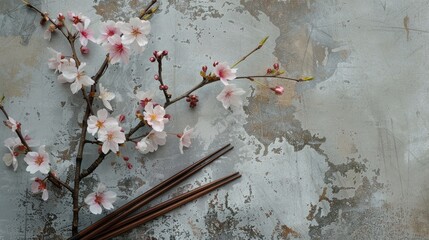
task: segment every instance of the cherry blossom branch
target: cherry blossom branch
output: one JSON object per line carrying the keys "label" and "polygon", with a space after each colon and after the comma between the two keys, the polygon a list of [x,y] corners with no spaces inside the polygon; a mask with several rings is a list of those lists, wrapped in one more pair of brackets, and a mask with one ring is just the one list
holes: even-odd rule
{"label": "cherry blossom branch", "polygon": [[40,13],[41,16],[46,19],[53,24],[56,28],[57,29],[68,39],[70,35],[69,34],[69,30],[67,34],[63,31],[61,27],[52,19],[49,17],[47,13],[44,13],[40,10],[27,1],[26,0],[22,0],[25,5],[35,11],[39,13]]}
{"label": "cherry blossom branch", "polygon": [[101,163],[104,159],[111,151],[110,150],[107,154],[101,153],[99,155],[97,159],[85,170],[80,174],[79,179],[81,180],[91,174]]}
{"label": "cherry blossom branch", "polygon": [[168,86],[164,84],[162,76],[162,62],[163,56],[159,56],[161,57],[157,57],[158,67],[158,80],[160,84],[159,88],[162,90],[166,101],[165,104],[168,104],[170,102],[171,94],[168,93]]}
{"label": "cherry blossom branch", "polygon": [[130,137],[142,127],[145,126],[145,122],[144,121],[140,121],[135,127],[130,129],[130,130],[126,135],[126,139],[129,140],[130,140]]}
{"label": "cherry blossom branch", "polygon": [[151,3],[149,3],[147,7],[143,10],[139,16],[140,19],[143,19],[146,14],[152,14],[153,12],[154,11],[149,12],[149,9],[158,1],[156,0],[152,0]]}
{"label": "cherry blossom branch", "polygon": [[[61,186],[63,186],[71,192],[72,192],[72,188],[67,184],[63,182],[51,172],[49,172],[48,176],[48,180],[53,183],[53,184],[59,188],[61,188]],[[19,128],[15,130],[15,132],[23,145],[26,149],[25,151],[26,153],[31,151],[31,147],[28,144],[25,138],[22,133],[20,128]],[[1,103],[0,105],[0,109],[3,113],[6,118],[9,119],[9,116],[4,107]]]}
{"label": "cherry blossom branch", "polygon": [[261,49],[269,37],[268,36],[266,37],[260,41],[260,42],[257,47],[250,52],[248,54],[241,58],[241,59],[231,66],[231,68],[233,68],[242,62],[248,57],[258,50]]}
{"label": "cherry blossom branch", "polygon": [[[109,65],[109,54],[107,54],[105,59],[104,61],[97,72],[92,78],[97,84],[98,81],[103,75],[107,69]],[[152,6],[158,1],[156,0],[152,0],[148,5],[141,13],[139,16],[140,19],[145,18],[143,17],[147,14],[151,14],[155,11],[149,11]]]}
{"label": "cherry blossom branch", "polygon": [[293,81],[298,82],[303,82],[308,80],[306,80],[301,78],[301,79],[292,78],[279,76],[273,75],[256,75],[252,76],[242,76],[235,78],[238,79],[247,79],[251,81],[254,81],[253,78],[270,78],[281,79]]}
{"label": "cherry blossom branch", "polygon": [[209,81],[205,78],[203,78],[203,79],[200,83],[189,90],[183,94],[169,101],[164,104],[164,108],[166,108],[172,104],[178,101],[187,97],[192,93],[197,90],[210,83],[216,82],[214,81]]}

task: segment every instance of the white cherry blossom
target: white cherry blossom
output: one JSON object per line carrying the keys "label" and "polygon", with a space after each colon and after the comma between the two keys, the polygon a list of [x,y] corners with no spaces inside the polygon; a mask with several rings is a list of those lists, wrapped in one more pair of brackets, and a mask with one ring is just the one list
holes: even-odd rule
{"label": "white cherry blossom", "polygon": [[31,189],[32,193],[36,194],[38,193],[42,193],[42,199],[45,201],[49,200],[48,199],[48,192],[46,182],[45,182],[41,179],[36,177],[31,179],[32,180]]}
{"label": "white cherry blossom", "polygon": [[45,174],[49,173],[50,169],[50,167],[49,162],[50,162],[48,153],[45,150],[45,146],[43,145],[39,147],[38,152],[28,152],[24,158],[24,160],[28,165],[26,169],[28,171],[32,174],[37,173],[35,172],[39,171],[44,174]]}
{"label": "white cherry blossom", "polygon": [[228,63],[220,63],[216,65],[214,72],[216,76],[220,78],[220,79],[224,85],[228,85],[228,80],[230,81],[236,78],[236,74],[237,70],[236,68],[231,69],[227,64]]}
{"label": "white cherry blossom", "polygon": [[5,154],[4,153],[3,160],[7,167],[12,165],[14,171],[16,171],[18,166],[18,162],[16,156],[15,148],[21,145],[22,145],[21,140],[18,137],[14,138],[7,138],[4,142],[5,147],[7,147],[10,152]]}
{"label": "white cherry blossom", "polygon": [[101,32],[101,37],[96,41],[100,44],[106,43],[110,37],[121,34],[121,32],[118,26],[121,23],[119,22],[117,23],[111,20],[106,21],[108,22],[102,23]]}
{"label": "white cherry blossom", "polygon": [[96,214],[101,214],[102,212],[102,207],[103,207],[107,210],[114,209],[113,204],[116,200],[117,194],[112,191],[107,191],[106,187],[105,185],[100,183],[97,188],[98,189],[94,192],[89,194],[85,199],[85,203],[89,205],[89,209],[91,213]]}
{"label": "white cherry blossom", "polygon": [[94,84],[94,80],[92,80],[89,76],[88,77],[84,71],[84,67],[86,66],[86,62],[82,62],[78,68],[74,66],[75,62],[73,59],[70,59],[70,65],[61,67],[62,72],[62,76],[67,80],[69,81],[73,81],[73,82],[70,86],[72,93],[74,94],[80,90],[83,86],[90,86]]}
{"label": "white cherry blossom", "polygon": [[182,155],[183,153],[183,147],[190,147],[191,143],[191,135],[194,129],[189,127],[190,126],[186,126],[182,134],[179,134],[178,137],[180,138],[179,141],[179,148]]}
{"label": "white cherry blossom", "polygon": [[148,102],[145,107],[144,115],[144,119],[154,130],[159,132],[163,131],[164,127],[164,123],[169,120],[168,119],[163,117],[166,115],[165,110],[162,106],[158,105],[154,107],[152,102]]}
{"label": "white cherry blossom", "polygon": [[98,97],[102,100],[103,104],[107,109],[112,110],[112,107],[109,101],[113,100],[115,98],[115,94],[111,92],[108,92],[107,89],[104,88],[100,82],[99,91],[100,89],[100,93]]}
{"label": "white cherry blossom", "polygon": [[55,73],[61,70],[61,65],[63,62],[64,57],[62,53],[55,50],[49,47],[47,48],[52,55],[53,56],[49,59],[48,60],[48,65],[49,69],[51,69],[55,70]]}
{"label": "white cherry blossom", "polygon": [[88,27],[90,23],[90,19],[89,18],[85,18],[83,21],[83,23],[81,22],[74,24],[75,27],[79,33],[79,40],[82,46],[87,46],[89,40],[93,42],[97,42],[93,35],[93,32]]}
{"label": "white cherry blossom", "polygon": [[122,42],[121,37],[117,36],[119,35],[115,35],[111,37],[110,37],[106,43],[103,46],[109,54],[111,64],[114,64],[120,61],[121,61],[126,64],[129,60],[130,50],[130,48]]}
{"label": "white cherry blossom", "polygon": [[244,94],[245,92],[243,89],[239,88],[232,84],[230,85],[226,85],[222,91],[216,98],[218,100],[222,102],[224,108],[227,109],[231,106],[240,107],[242,104],[242,100],[240,96]]}
{"label": "white cherry blossom", "polygon": [[119,125],[118,120],[112,117],[109,117],[109,112],[105,109],[101,109],[97,111],[97,116],[91,115],[88,119],[88,126],[87,131],[94,136],[99,130],[103,130],[108,126],[117,126]]}
{"label": "white cherry blossom", "polygon": [[110,150],[114,153],[118,152],[119,150],[119,144],[121,144],[125,142],[126,138],[124,132],[121,131],[121,127],[113,125],[108,125],[103,129],[98,131],[98,140],[102,142],[103,142],[102,149],[103,154],[107,154]]}
{"label": "white cherry blossom", "polygon": [[5,125],[13,131],[11,132],[14,132],[19,128],[20,124],[20,123],[15,120],[11,117],[9,116],[7,120],[4,121]]}
{"label": "white cherry blossom", "polygon": [[143,51],[148,42],[146,35],[148,35],[151,29],[151,26],[149,21],[139,19],[139,18],[135,17],[130,19],[129,23],[123,23],[119,24],[121,32],[123,33],[122,38],[122,42],[125,44],[129,45],[133,43],[137,43],[133,46],[135,46],[137,50]]}
{"label": "white cherry blossom", "polygon": [[163,131],[161,132],[154,131],[152,130],[146,137],[142,139],[138,142],[136,147],[141,153],[145,154],[149,152],[153,152],[157,150],[159,145],[160,146],[165,145],[166,141],[167,133]]}

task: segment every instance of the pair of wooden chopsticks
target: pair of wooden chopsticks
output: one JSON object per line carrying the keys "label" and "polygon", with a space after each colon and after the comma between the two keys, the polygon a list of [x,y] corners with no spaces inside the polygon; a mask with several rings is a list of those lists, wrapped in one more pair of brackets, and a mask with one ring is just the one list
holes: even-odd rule
{"label": "pair of wooden chopsticks", "polygon": [[223,147],[198,161],[167,179],[157,185],[140,196],[124,205],[80,232],[68,240],[108,239],[117,236],[147,222],[179,207],[199,197],[242,176],[238,172],[212,182],[180,195],[157,205],[135,215],[130,215],[163,193],[169,190],[180,183],[187,178],[203,168],[234,148],[229,143]]}

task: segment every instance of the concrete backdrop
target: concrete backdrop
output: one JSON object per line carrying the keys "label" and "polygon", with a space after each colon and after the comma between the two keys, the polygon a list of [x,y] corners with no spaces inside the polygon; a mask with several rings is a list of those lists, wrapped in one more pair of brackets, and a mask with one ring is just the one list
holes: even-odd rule
{"label": "concrete backdrop", "polygon": [[[172,137],[157,153],[145,155],[129,152],[134,169],[129,170],[121,159],[109,156],[95,173],[84,182],[82,192],[84,197],[101,181],[118,193],[118,207],[225,142],[232,142],[236,149],[163,198],[182,192],[238,170],[244,175],[240,180],[137,229],[120,239],[425,239],[429,238],[428,137],[429,64],[428,57],[429,1],[341,0],[330,1],[266,0],[191,1],[161,0],[159,13],[151,20],[152,31],[146,53],[133,57],[129,65],[111,65],[101,82],[121,95],[113,102],[116,114],[132,115],[134,108],[129,96],[136,89],[153,89],[157,87],[152,77],[157,68],[147,60],[153,50],[170,50],[169,60],[165,65],[164,75],[174,96],[180,94],[197,83],[200,67],[216,60],[232,63],[250,50],[265,36],[271,36],[265,47],[239,66],[239,75],[263,73],[268,66],[277,61],[288,71],[289,76],[312,75],[317,79],[313,82],[296,84],[273,80],[272,84],[284,84],[287,92],[280,97],[244,81],[237,83],[247,91],[245,105],[242,110],[226,111],[214,97],[222,90],[221,85],[210,85],[198,92],[201,105],[191,111],[183,101],[167,109],[174,117],[166,130],[177,133],[187,125],[195,126],[196,132],[192,147],[183,154],[179,153],[177,140]],[[3,0],[0,4],[0,93],[8,97],[5,105],[9,112],[38,143],[47,145],[53,164],[64,180],[73,168],[84,103],[79,94],[72,96],[68,87],[56,83],[56,75],[47,68],[48,46],[69,54],[68,46],[58,33],[50,42],[44,41],[38,14],[26,9],[17,0]],[[0,239],[59,239],[70,234],[71,214],[71,195],[51,188],[50,198],[46,203],[29,192],[30,177],[21,158],[17,173],[0,163]],[[121,1],[105,0],[83,1],[49,0],[33,0],[32,3],[55,16],[57,12],[79,11],[91,18],[93,30],[106,20],[126,20],[146,5],[146,1],[129,0]],[[90,42],[91,54],[81,59],[88,62],[87,72],[95,73],[104,55],[101,48]],[[101,217],[90,214],[86,207],[81,212],[81,227],[86,226]],[[84,169],[96,156],[94,147],[85,149]],[[4,127],[0,129],[1,140],[14,135]],[[129,128],[132,124],[129,120],[124,127]],[[2,147],[0,154],[8,152]]]}

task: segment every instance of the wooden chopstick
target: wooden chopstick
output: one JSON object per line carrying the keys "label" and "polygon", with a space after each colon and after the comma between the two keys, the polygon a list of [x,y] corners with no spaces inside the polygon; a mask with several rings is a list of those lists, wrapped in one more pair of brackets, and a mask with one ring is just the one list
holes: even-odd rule
{"label": "wooden chopstick", "polygon": [[205,157],[179,172],[174,175],[146,192],[140,196],[121,207],[116,210],[110,214],[91,225],[73,237],[68,240],[75,240],[80,239],[82,240],[89,239],[99,233],[104,229],[110,226],[124,218],[127,215],[135,211],[143,206],[164,192],[170,189],[188,177],[208,164],[212,162],[233,148],[229,143],[223,147],[219,149],[211,154]]}
{"label": "wooden chopstick", "polygon": [[161,203],[137,214],[136,215],[130,216],[122,220],[110,228],[109,228],[107,232],[111,232],[119,228],[135,221],[149,215],[180,201],[195,194],[196,193],[204,190],[215,184],[220,183],[239,174],[238,171],[237,173],[221,178],[208,184],[206,184],[195,189],[179,195],[175,197]]}
{"label": "wooden chopstick", "polygon": [[125,219],[116,225],[115,225],[113,229],[110,229],[102,235],[97,236],[96,239],[103,240],[112,238],[131,230],[134,228],[165,214],[175,209],[200,197],[242,176],[237,172],[228,176],[202,186],[196,189],[180,195],[165,202],[159,204],[149,209],[134,216]]}

